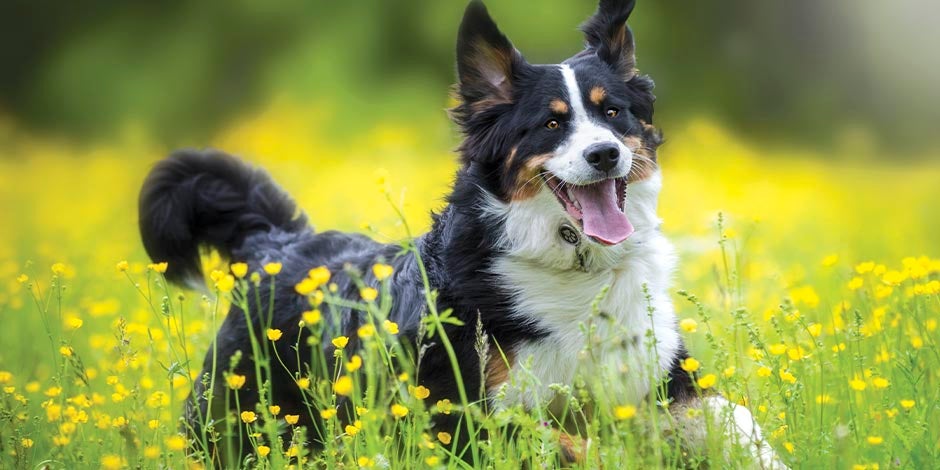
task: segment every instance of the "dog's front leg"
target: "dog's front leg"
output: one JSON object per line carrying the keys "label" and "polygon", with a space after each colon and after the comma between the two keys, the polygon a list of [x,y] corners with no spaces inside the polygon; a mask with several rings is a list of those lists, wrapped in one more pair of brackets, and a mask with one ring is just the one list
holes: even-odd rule
{"label": "dog's front leg", "polygon": [[731,441],[723,445],[723,453],[727,458],[731,455],[731,446],[736,445],[746,450],[754,458],[753,467],[765,470],[784,470],[788,468],[779,458],[775,451],[763,437],[760,427],[752,414],[745,406],[733,403],[719,394],[711,394],[703,396],[687,396],[680,400],[672,403],[669,410],[673,420],[674,430],[689,448],[702,449],[707,445],[709,430],[722,433],[722,440]]}

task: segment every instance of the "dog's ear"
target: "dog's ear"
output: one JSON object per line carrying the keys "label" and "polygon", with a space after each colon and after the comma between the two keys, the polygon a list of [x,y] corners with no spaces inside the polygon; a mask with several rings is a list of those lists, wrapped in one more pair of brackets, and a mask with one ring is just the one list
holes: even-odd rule
{"label": "dog's ear", "polygon": [[600,59],[608,64],[628,82],[637,75],[634,38],[630,29],[626,23],[636,4],[636,0],[600,0],[597,12],[580,27],[585,34],[588,50],[594,51]]}
{"label": "dog's ear", "polygon": [[496,102],[510,102],[512,98],[512,84],[513,72],[524,63],[524,59],[493,21],[483,3],[478,0],[473,0],[467,7],[458,33],[457,48],[458,90],[461,97],[466,103],[474,103],[483,100],[492,100]]}

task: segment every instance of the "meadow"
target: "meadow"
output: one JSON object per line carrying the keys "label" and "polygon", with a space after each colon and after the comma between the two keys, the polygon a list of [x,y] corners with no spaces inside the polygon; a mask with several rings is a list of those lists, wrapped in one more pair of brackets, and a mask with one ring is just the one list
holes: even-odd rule
{"label": "meadow", "polygon": [[[660,207],[665,229],[682,254],[675,284],[675,303],[683,333],[696,362],[687,364],[703,392],[716,390],[751,409],[782,458],[791,468],[940,468],[940,268],[939,165],[935,158],[909,159],[867,153],[863,137],[823,156],[803,147],[763,149],[706,116],[666,128],[668,142],[659,152],[666,181]],[[239,296],[253,277],[213,255],[206,257],[207,294],[164,285],[160,265],[147,259],[140,245],[136,221],[136,193],[151,164],[169,151],[132,126],[108,144],[86,145],[34,136],[0,119],[0,138],[8,158],[0,160],[0,317],[0,468],[199,468],[204,462],[186,457],[187,440],[177,421],[228,302],[248,302]],[[235,415],[219,424],[222,434],[240,420],[254,430],[248,468],[281,468],[290,463],[318,468],[465,468],[446,448],[454,436],[429,431],[433,415],[469,408],[478,427],[494,431],[489,440],[472,446],[480,468],[551,468],[558,465],[558,445],[544,410],[491,410],[469,403],[427,403],[407,370],[388,374],[396,327],[381,322],[386,293],[366,291],[356,302],[376,319],[375,327],[358,333],[371,345],[360,355],[343,354],[341,377],[298,377],[298,386],[309,390],[310,410],[330,421],[331,438],[324,452],[308,450],[300,441],[277,443],[276,435],[294,420],[275,404]],[[323,131],[330,107],[279,102],[219,133],[210,144],[265,166],[299,202],[316,227],[365,232],[383,241],[401,241],[429,226],[429,211],[441,207],[455,168],[456,135],[443,116],[387,121],[344,137]],[[714,468],[747,465],[740,454],[723,455],[719,430],[712,430],[707,449],[679,449],[662,435],[647,432],[668,419],[653,404],[610,403],[591,418],[583,433],[593,444],[580,468],[672,468],[710,462]],[[337,395],[353,395],[359,419],[348,425],[338,424],[330,407]],[[588,390],[603,385],[586,383],[565,390],[575,410],[592,400]],[[520,436],[513,440],[498,432],[509,421],[518,425]],[[269,330],[258,342],[292,340]],[[331,302],[327,279],[313,287]],[[303,320],[316,329],[314,313]],[[227,386],[241,387],[232,375]]]}

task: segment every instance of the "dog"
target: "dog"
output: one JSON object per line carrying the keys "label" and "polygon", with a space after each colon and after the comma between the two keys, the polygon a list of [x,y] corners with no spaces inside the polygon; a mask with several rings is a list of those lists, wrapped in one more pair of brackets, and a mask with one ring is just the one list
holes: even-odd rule
{"label": "dog", "polygon": [[[281,358],[310,357],[311,347],[319,347],[328,359],[336,349],[328,339],[342,334],[354,339],[364,319],[361,312],[345,309],[316,342],[307,342],[310,332],[297,324],[310,303],[294,290],[313,267],[328,267],[338,294],[355,299],[360,287],[349,275],[350,268],[362,274],[365,285],[380,285],[369,267],[382,260],[395,268],[388,285],[393,300],[389,319],[400,326],[402,340],[424,350],[417,382],[430,390],[430,400],[459,398],[456,374],[440,341],[418,343],[422,316],[427,310],[424,274],[440,311],[450,310],[462,325],[445,325],[465,390],[483,392],[477,398],[498,407],[521,405],[531,408],[551,403],[557,391],[551,384],[571,385],[578,376],[603,378],[612,402],[634,404],[653,399],[669,405],[679,433],[700,434],[704,423],[683,421],[683,408],[706,408],[722,429],[752,452],[757,466],[785,469],[748,411],[716,394],[702,394],[681,364],[687,355],[669,296],[670,280],[678,259],[661,230],[656,204],[663,180],[656,153],[663,136],[653,125],[653,80],[637,71],[633,34],[627,24],[636,0],[601,0],[596,13],[583,24],[586,49],[557,65],[530,65],[495,24],[482,2],[473,0],[466,9],[457,38],[458,105],[450,111],[463,136],[459,169],[445,208],[434,216],[431,230],[414,241],[421,260],[396,245],[382,244],[358,234],[314,231],[294,202],[264,171],[218,151],[179,151],[156,165],[144,183],[139,200],[140,230],[145,248],[152,260],[168,262],[167,280],[204,286],[199,247],[210,246],[232,261],[246,262],[254,272],[270,261],[283,263],[274,289],[255,288],[262,305],[274,305],[270,326],[300,340],[295,352],[292,344],[276,343]],[[207,381],[198,382],[188,410],[188,429],[199,434],[206,419],[226,413],[208,405],[223,403],[222,369],[212,364],[251,351],[246,315],[235,306],[225,320],[205,361],[204,378],[215,372],[216,389],[206,391]],[[310,364],[287,361],[291,371],[271,367],[265,378],[274,386],[270,401],[297,412],[305,401],[294,381]],[[248,385],[237,392],[242,409],[254,409],[259,393]],[[244,357],[234,368],[253,385],[255,370]],[[317,417],[299,412],[302,425],[318,430]],[[481,356],[475,325],[482,331],[489,354]],[[262,332],[262,318],[252,313],[253,331]],[[435,422],[436,426],[457,427],[456,422]],[[590,330],[578,326],[595,320]],[[666,396],[656,395],[661,383]]]}

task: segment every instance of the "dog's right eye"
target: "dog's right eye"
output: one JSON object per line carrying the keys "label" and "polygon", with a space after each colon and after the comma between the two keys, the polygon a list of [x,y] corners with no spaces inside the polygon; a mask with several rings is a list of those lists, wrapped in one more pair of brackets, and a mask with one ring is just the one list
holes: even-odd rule
{"label": "dog's right eye", "polygon": [[560,127],[560,123],[556,120],[555,119],[551,119],[545,123],[545,127],[548,129],[552,130],[556,129]]}

